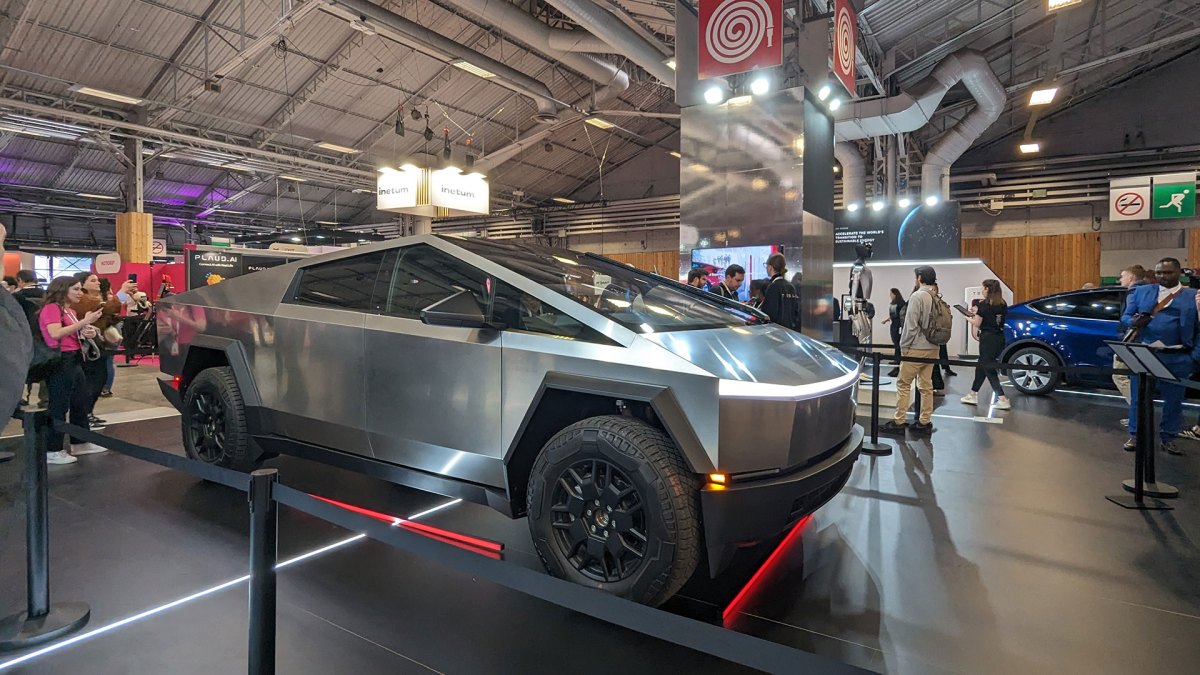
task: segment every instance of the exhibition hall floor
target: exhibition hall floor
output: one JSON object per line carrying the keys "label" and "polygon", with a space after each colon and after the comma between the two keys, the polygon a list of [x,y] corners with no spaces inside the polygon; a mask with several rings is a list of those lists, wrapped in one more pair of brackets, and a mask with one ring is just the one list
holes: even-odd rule
{"label": "exhibition hall floor", "polygon": [[[1004,423],[979,422],[953,391],[939,402],[933,437],[907,439],[891,457],[860,459],[846,489],[812,519],[733,610],[724,626],[884,673],[1045,673],[1188,672],[1200,658],[1200,443],[1184,444],[1187,457],[1159,457],[1159,478],[1182,489],[1174,512],[1126,512],[1105,500],[1131,472],[1132,456],[1119,448],[1126,435],[1116,420],[1126,416],[1118,401],[1102,396],[1062,393],[1046,398],[1014,397],[1014,411],[993,414]],[[280,572],[278,673],[378,672],[515,673],[549,672],[739,672],[743,669],[441,568],[315,519],[284,508],[281,513],[280,560],[339,543]],[[244,494],[113,453],[82,457],[76,465],[51,466],[51,593],[54,601],[84,601],[93,609],[89,632],[238,578],[246,573],[247,510]],[[242,671],[246,661],[246,586],[240,582],[7,668],[4,664],[29,652],[0,654],[0,673],[205,673]],[[296,459],[272,459],[282,482],[320,495],[398,516],[410,516],[452,501]],[[24,607],[24,512],[19,459],[0,465],[0,614]],[[458,503],[421,517],[427,523],[504,542],[506,560],[537,569],[524,521],[510,521],[486,508]],[[721,624],[726,602],[767,552],[748,551],[732,580],[691,584],[665,609]],[[106,434],[180,454],[178,418],[168,417],[113,425]],[[117,388],[135,389],[151,368],[121,370]],[[0,449],[20,452],[20,439],[7,438]],[[965,375],[950,380],[951,390],[964,388]]]}

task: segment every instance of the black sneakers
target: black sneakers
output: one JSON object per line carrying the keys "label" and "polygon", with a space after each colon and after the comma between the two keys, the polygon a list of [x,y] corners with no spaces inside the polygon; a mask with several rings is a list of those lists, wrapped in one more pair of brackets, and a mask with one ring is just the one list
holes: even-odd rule
{"label": "black sneakers", "polygon": [[911,425],[911,427],[914,432],[923,433],[931,433],[934,428],[932,423],[924,423],[917,422]]}
{"label": "black sneakers", "polygon": [[904,434],[908,426],[906,423],[898,423],[893,420],[890,420],[879,427],[879,431],[882,433]]}

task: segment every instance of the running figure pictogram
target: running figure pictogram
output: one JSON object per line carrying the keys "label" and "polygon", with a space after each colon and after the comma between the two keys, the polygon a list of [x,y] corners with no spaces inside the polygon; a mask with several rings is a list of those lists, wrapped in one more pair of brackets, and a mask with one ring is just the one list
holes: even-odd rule
{"label": "running figure pictogram", "polygon": [[1181,193],[1172,194],[1171,197],[1170,202],[1159,206],[1160,209],[1169,208],[1176,208],[1181,215],[1183,211],[1183,201],[1191,191],[1186,189]]}

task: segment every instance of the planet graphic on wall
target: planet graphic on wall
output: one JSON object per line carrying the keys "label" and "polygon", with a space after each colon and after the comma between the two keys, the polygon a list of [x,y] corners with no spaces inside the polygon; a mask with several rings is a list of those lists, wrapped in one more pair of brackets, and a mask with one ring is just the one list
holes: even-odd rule
{"label": "planet graphic on wall", "polygon": [[[902,221],[897,237],[897,247],[900,257],[910,259],[932,259],[959,256],[958,243],[961,237],[961,232],[957,209],[950,204],[943,203],[932,206],[923,205],[913,208]],[[951,251],[948,247],[956,249]]]}

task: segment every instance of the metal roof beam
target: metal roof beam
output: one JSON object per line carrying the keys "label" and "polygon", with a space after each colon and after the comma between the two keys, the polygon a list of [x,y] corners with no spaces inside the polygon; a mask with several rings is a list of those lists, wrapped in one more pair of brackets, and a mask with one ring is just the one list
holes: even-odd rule
{"label": "metal roof beam", "polygon": [[[8,53],[12,44],[18,41],[29,22],[29,16],[36,4],[30,0],[13,0],[9,3],[8,14],[11,20],[6,23],[0,21],[0,62],[11,61],[13,56]],[[7,82],[10,73],[6,72],[0,77],[0,86]]]}
{"label": "metal roof beam", "polygon": [[[220,80],[235,73],[274,44],[277,38],[290,30],[295,23],[323,5],[317,0],[308,0],[293,7],[279,18],[270,28],[227,61],[206,74],[210,80]],[[161,110],[152,115],[149,122],[151,126],[160,125],[180,114],[182,110],[194,102],[209,90],[206,87],[207,82],[201,82],[176,100],[172,107]],[[209,30],[205,25],[204,30]]]}
{"label": "metal roof beam", "polygon": [[142,95],[143,99],[148,98],[173,68],[186,49],[201,30],[206,30],[213,13],[222,0],[212,0],[210,4],[187,35],[180,43],[168,59],[168,63],[162,66]]}
{"label": "metal roof beam", "polygon": [[341,64],[349,58],[357,48],[364,44],[364,34],[351,28],[350,34],[338,47],[330,58],[325,61],[320,67],[269,119],[263,126],[277,131],[256,133],[256,146],[261,148],[278,135],[283,128],[308,104],[330,77],[333,71],[340,70]]}

